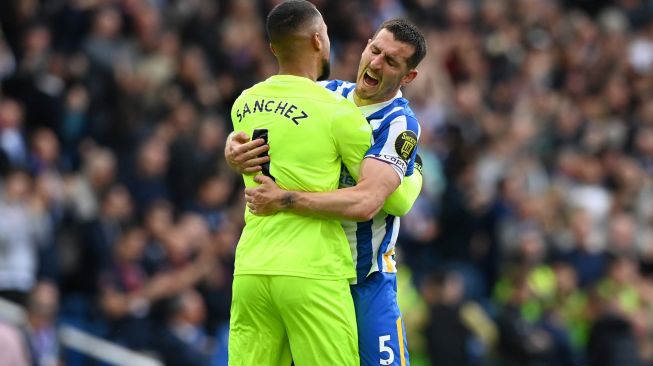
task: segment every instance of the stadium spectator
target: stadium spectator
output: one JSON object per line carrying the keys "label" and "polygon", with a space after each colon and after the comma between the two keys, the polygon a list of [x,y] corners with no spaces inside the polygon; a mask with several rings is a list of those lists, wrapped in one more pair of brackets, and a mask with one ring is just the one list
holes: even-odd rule
{"label": "stadium spectator", "polygon": [[0,272],[0,296],[22,305],[26,305],[27,295],[36,282],[38,267],[37,259],[39,246],[43,243],[45,238],[39,235],[47,231],[47,226],[37,218],[40,213],[31,208],[33,179],[24,169],[16,168],[8,173],[4,180],[3,189],[0,198],[0,243],[2,250]]}
{"label": "stadium spectator", "polygon": [[499,359],[502,365],[554,365],[553,352],[553,341],[549,333],[538,324],[538,319],[528,319],[521,307],[526,303],[535,299],[535,295],[529,287],[527,278],[522,273],[518,273],[511,278],[512,289],[506,304],[502,306],[501,311],[497,318],[497,323],[499,331],[499,343],[498,347]]}
{"label": "stadium spectator", "polygon": [[143,349],[147,347],[152,330],[148,315],[152,298],[147,289],[148,277],[139,265],[145,244],[145,236],[143,230],[134,225],[122,228],[115,242],[111,244],[113,249],[103,254],[109,257],[110,261],[101,276],[99,282],[100,304],[104,314],[110,321],[109,337],[113,340],[125,345],[138,349]]}
{"label": "stadium spectator", "polygon": [[124,183],[134,201],[137,218],[141,216],[146,207],[156,201],[170,198],[169,190],[165,180],[167,167],[169,158],[168,147],[166,143],[160,139],[153,137],[145,140],[139,147],[133,162],[134,166],[124,179]]}
{"label": "stadium spectator", "polygon": [[498,332],[495,324],[477,303],[465,300],[463,278],[454,271],[445,271],[432,274],[423,281],[422,288],[422,293],[429,306],[429,317],[425,332],[428,354],[432,366],[459,365],[481,365],[493,350],[498,337]]}
{"label": "stadium spectator", "polygon": [[591,235],[592,231],[591,224],[591,216],[585,211],[581,210],[573,213],[571,219],[571,228],[574,240],[574,247],[562,254],[562,259],[571,264],[575,269],[579,277],[579,283],[582,288],[586,288],[592,285],[603,276],[607,262],[607,254],[597,248],[598,244],[593,244]]}
{"label": "stadium spectator", "polygon": [[216,343],[205,333],[203,325],[206,315],[206,308],[200,295],[196,292],[190,290],[179,294],[169,301],[165,328],[157,335],[155,343],[157,352],[161,355],[165,365],[174,366],[204,366],[211,365],[212,355]]}
{"label": "stadium spectator", "polygon": [[114,153],[109,149],[90,146],[84,152],[84,156],[83,161],[78,173],[68,177],[66,187],[66,200],[70,214],[75,222],[86,223],[96,219],[100,213],[101,199],[115,181],[116,175],[116,158]]}
{"label": "stadium spectator", "polygon": [[34,287],[28,296],[27,307],[27,315],[26,338],[30,355],[34,365],[41,366],[57,366],[62,365],[61,360],[61,347],[57,336],[56,323],[56,318],[58,309],[59,297],[58,291],[54,284],[50,282],[39,282]]}
{"label": "stadium spectator", "polygon": [[21,332],[15,327],[0,321],[0,350],[3,355],[3,362],[6,362],[8,365],[25,366],[31,365],[31,359],[29,358],[29,354],[24,344]]}
{"label": "stadium spectator", "polygon": [[13,99],[4,99],[0,101],[0,150],[12,166],[25,166],[27,163],[27,144],[22,130],[23,118],[23,113],[21,105]]}

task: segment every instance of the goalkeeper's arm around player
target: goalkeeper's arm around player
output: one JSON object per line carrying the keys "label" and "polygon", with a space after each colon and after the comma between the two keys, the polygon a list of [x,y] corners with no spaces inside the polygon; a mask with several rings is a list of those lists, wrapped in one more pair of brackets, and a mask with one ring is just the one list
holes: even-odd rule
{"label": "goalkeeper's arm around player", "polygon": [[[364,159],[359,180],[356,186],[329,192],[303,192],[282,190],[270,178],[260,175],[254,180],[262,185],[245,190],[249,209],[257,215],[269,215],[281,210],[288,210],[307,215],[358,221],[368,221],[381,210],[396,216],[403,216],[409,211],[419,194],[422,184],[421,169],[415,169],[413,175],[406,177],[399,185],[399,180],[394,170],[386,163],[372,158]],[[269,161],[269,157],[257,158],[259,154],[268,150],[262,139],[249,141],[249,137],[241,133],[228,139],[225,149],[225,157],[230,166],[239,172],[254,173],[260,171],[260,164]]]}

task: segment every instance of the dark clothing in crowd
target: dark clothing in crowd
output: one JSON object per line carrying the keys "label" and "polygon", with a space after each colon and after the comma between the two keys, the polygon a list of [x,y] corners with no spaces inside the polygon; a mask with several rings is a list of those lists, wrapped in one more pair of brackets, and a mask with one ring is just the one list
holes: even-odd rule
{"label": "dark clothing in crowd", "polygon": [[587,352],[587,362],[588,366],[643,366],[638,357],[638,349],[632,328],[626,320],[620,317],[608,315],[598,320],[591,329]]}
{"label": "dark clothing in crowd", "polygon": [[453,305],[449,305],[437,304],[431,309],[429,322],[425,332],[429,357],[432,366],[466,366],[471,365],[469,352],[468,348],[471,342],[471,333],[463,323],[459,315],[460,310],[459,306]]}

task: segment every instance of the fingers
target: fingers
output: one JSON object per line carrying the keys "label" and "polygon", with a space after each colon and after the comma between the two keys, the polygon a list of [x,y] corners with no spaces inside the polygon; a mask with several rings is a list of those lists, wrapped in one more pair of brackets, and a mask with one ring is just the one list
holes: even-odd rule
{"label": "fingers", "polygon": [[270,158],[267,156],[264,157],[256,158],[245,161],[241,163],[240,162],[240,167],[243,172],[248,173],[256,172],[262,170],[262,164],[266,163],[270,161]]}
{"label": "fingers", "polygon": [[[269,150],[269,145],[265,145],[259,146],[255,148],[248,149],[248,151],[242,155],[248,159],[246,160],[250,160],[253,159],[266,152]],[[252,142],[252,143],[260,141],[264,141],[261,139],[257,139]]]}
{"label": "fingers", "polygon": [[247,152],[255,148],[265,144],[265,139],[256,139],[251,142],[248,135],[244,132],[240,131],[232,136],[228,143],[229,150],[233,150],[234,155],[239,155],[243,153]]}
{"label": "fingers", "polygon": [[[254,214],[258,216],[264,216],[273,215],[276,211],[272,210],[270,206],[265,203],[267,202],[261,194],[261,186],[257,187],[245,188],[245,195],[246,205],[249,211]],[[254,180],[260,183],[272,181],[269,177],[262,175],[258,175],[254,177]]]}
{"label": "fingers", "polygon": [[[257,158],[261,154],[267,152],[269,149],[269,145],[265,144],[263,139],[256,139],[256,140],[243,144],[238,147],[234,149],[234,154],[235,160],[241,163],[250,163],[247,165],[252,166],[250,160]],[[269,156],[267,159],[269,160]]]}
{"label": "fingers", "polygon": [[258,216],[267,216],[272,215],[272,212],[267,212],[259,208],[253,203],[248,202],[247,205],[248,210],[252,213]]}
{"label": "fingers", "polygon": [[235,141],[242,143],[245,143],[249,141],[250,139],[250,138],[245,132],[241,131],[239,131],[239,132],[233,135],[232,140]]}
{"label": "fingers", "polygon": [[265,145],[265,140],[261,138],[253,140],[244,143],[239,146],[240,151],[245,152],[247,152],[259,147],[264,147],[267,149],[259,149],[258,152],[262,152],[266,151],[270,148],[269,147],[266,143]]}
{"label": "fingers", "polygon": [[272,181],[271,178],[264,175],[259,175],[261,174],[254,176],[254,181],[261,184],[264,184]]}
{"label": "fingers", "polygon": [[262,166],[258,165],[253,167],[244,168],[240,171],[243,173],[248,174],[256,173],[262,170]]}

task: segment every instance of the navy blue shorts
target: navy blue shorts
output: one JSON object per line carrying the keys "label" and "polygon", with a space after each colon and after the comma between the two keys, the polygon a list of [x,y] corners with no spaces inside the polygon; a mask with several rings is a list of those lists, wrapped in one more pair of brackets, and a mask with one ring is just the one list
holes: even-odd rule
{"label": "navy blue shorts", "polygon": [[361,283],[350,286],[355,308],[358,331],[359,349],[361,366],[385,366],[390,365],[409,366],[409,358],[405,330],[397,302],[397,296],[396,273],[387,273],[375,272],[369,276]]}

